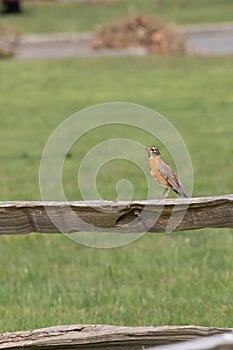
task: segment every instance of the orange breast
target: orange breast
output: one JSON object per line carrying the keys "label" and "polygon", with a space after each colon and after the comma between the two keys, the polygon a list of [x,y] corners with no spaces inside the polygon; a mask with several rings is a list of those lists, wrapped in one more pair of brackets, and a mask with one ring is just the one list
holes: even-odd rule
{"label": "orange breast", "polygon": [[158,170],[159,159],[157,158],[149,158],[149,162],[151,173],[152,178],[160,185],[164,187],[170,187],[169,183],[165,180]]}

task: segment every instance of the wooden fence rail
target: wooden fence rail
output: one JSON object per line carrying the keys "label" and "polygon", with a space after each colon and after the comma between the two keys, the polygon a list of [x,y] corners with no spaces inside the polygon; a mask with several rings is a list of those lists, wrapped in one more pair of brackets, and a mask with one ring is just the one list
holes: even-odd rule
{"label": "wooden fence rail", "polygon": [[131,232],[163,232],[187,230],[210,227],[215,228],[233,228],[233,194],[214,197],[192,198],[183,198],[160,200],[151,200],[127,202],[101,201],[57,202],[0,202],[0,234],[19,234],[35,232],[48,233],[56,233],[63,232],[68,233],[82,231]]}
{"label": "wooden fence rail", "polygon": [[69,326],[58,326],[28,331],[13,332],[0,335],[0,349],[11,349],[18,350],[22,349],[31,350],[39,350],[61,349],[65,350],[76,349],[87,349],[85,350],[96,349],[132,350],[147,349],[156,346],[191,340],[203,337],[207,337],[218,334],[233,334],[233,328],[213,328],[192,326],[137,327],[110,326],[100,325],[71,325]]}
{"label": "wooden fence rail", "polygon": [[147,349],[150,350],[232,350],[233,348],[233,333],[229,334],[230,333],[223,333],[225,334],[220,334],[206,337],[202,337],[197,339],[181,342],[174,344],[158,346]]}

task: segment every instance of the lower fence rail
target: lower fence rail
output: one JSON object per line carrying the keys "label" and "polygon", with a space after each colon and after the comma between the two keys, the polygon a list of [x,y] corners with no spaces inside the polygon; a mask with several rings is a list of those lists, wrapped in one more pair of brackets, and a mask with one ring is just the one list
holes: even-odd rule
{"label": "lower fence rail", "polygon": [[[221,341],[227,343],[226,334],[231,335],[231,342],[233,334],[233,328],[216,328],[196,326],[187,326],[135,327],[114,326],[102,325],[71,325],[67,326],[57,326],[27,331],[23,331],[0,334],[0,349],[12,349],[17,350],[24,349],[37,350],[61,349],[65,350],[74,349],[124,349],[128,350],[149,349],[159,346],[198,339],[215,335],[225,335],[221,338],[213,338],[213,342],[208,343],[212,346],[214,342],[217,346]],[[213,349],[213,347],[189,347],[188,341],[185,346],[178,349]],[[225,350],[229,348],[221,348]]]}

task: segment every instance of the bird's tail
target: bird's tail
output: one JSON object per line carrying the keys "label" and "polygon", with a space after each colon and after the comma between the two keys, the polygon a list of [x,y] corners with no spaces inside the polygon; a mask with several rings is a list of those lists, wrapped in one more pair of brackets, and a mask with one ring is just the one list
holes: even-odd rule
{"label": "bird's tail", "polygon": [[176,188],[173,187],[172,190],[178,194],[178,195],[182,197],[189,198],[188,194],[186,192],[182,183],[177,179],[178,180],[177,183],[178,181]]}
{"label": "bird's tail", "polygon": [[189,198],[189,197],[184,188],[183,184],[179,181],[179,187],[178,194],[182,197]]}

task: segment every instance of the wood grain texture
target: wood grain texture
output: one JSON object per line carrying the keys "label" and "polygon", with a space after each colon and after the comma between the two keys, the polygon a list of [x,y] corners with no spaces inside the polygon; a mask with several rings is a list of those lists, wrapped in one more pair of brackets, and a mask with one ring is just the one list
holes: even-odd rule
{"label": "wood grain texture", "polygon": [[58,326],[28,331],[13,332],[0,335],[0,349],[12,349],[17,350],[22,349],[33,350],[61,349],[65,350],[72,349],[117,349],[132,350],[147,349],[151,347],[166,344],[170,344],[218,334],[228,333],[232,334],[233,328],[213,328],[194,326],[178,326],[150,327],[131,327],[115,326],[93,325],[71,325],[69,326]]}
{"label": "wood grain texture", "polygon": [[128,202],[100,201],[60,202],[0,202],[0,234],[21,234],[34,232],[49,233],[57,233],[61,232],[68,233],[81,231],[104,232],[128,232],[132,233],[143,232],[167,232],[187,230],[202,228],[233,228],[233,194],[214,197],[192,198],[183,198],[160,200],[151,200]]}
{"label": "wood grain texture", "polygon": [[233,333],[225,333],[223,334],[219,334],[211,336],[203,337],[196,339],[183,342],[181,342],[174,344],[151,347],[147,350],[232,350],[233,348]]}

